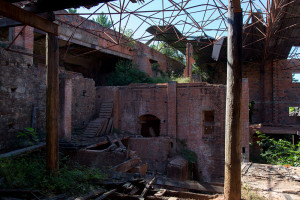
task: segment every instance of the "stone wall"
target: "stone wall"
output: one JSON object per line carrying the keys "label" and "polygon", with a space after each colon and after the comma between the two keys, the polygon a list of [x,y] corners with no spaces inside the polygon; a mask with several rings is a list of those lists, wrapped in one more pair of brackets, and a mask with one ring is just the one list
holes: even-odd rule
{"label": "stone wall", "polygon": [[[15,144],[16,138],[18,131],[28,127],[36,126],[36,130],[40,133],[44,133],[45,131],[46,83],[46,79],[45,75],[46,69],[42,67],[38,67],[30,65],[31,59],[27,56],[23,56],[19,54],[8,52],[1,48],[0,51],[0,128],[0,150],[8,147],[13,148]],[[36,109],[36,119],[32,120],[33,110],[34,106]]]}
{"label": "stone wall", "polygon": [[96,109],[95,105],[96,93],[95,83],[93,79],[84,78],[81,74],[76,74],[76,76],[73,72],[72,83],[72,128],[73,130],[85,128],[92,119],[96,117]]}
{"label": "stone wall", "polygon": [[[45,129],[46,115],[46,69],[44,65],[31,65],[32,61],[32,57],[26,56],[16,53],[8,52],[0,47],[0,135],[0,149],[13,148],[16,144],[18,132],[27,127],[34,127],[38,133],[44,135],[46,131]],[[64,98],[60,97],[60,113],[73,113],[64,115],[63,125],[60,127],[66,128],[68,123],[72,121],[72,130],[84,128],[93,117],[94,119],[96,112],[95,104],[96,96],[96,90],[94,80],[85,78],[80,74],[61,70],[60,77],[60,89],[65,91],[59,93],[65,94]],[[73,102],[69,107],[70,112],[66,111],[67,107],[62,106],[66,102]],[[65,85],[66,76],[71,81]]]}

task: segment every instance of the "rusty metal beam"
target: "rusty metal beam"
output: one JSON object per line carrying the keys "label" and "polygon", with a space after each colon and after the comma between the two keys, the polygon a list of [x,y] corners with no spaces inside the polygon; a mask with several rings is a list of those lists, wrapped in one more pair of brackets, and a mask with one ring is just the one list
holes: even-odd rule
{"label": "rusty metal beam", "polygon": [[58,25],[48,20],[37,15],[20,8],[14,5],[3,0],[0,0],[0,15],[4,16],[11,19],[22,23],[23,24],[31,26],[46,32],[51,33],[57,35]]}

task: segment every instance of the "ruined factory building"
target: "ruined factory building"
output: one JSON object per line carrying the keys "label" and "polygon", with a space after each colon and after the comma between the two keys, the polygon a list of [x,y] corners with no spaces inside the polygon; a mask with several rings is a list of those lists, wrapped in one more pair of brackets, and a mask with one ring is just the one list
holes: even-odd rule
{"label": "ruined factory building", "polygon": [[[230,91],[232,85],[227,84],[231,71],[230,58],[232,45],[237,45],[240,51],[233,55],[234,61],[239,60],[239,99],[233,103],[238,109],[233,111],[238,118],[233,123],[239,124],[237,132],[239,140],[232,148],[240,160],[241,177],[242,199],[250,199],[256,196],[262,199],[300,199],[300,182],[299,158],[294,160],[294,164],[263,160],[267,150],[264,141],[285,141],[293,151],[300,153],[296,148],[300,138],[300,49],[300,1],[282,0],[250,1],[229,1],[217,0],[200,1],[162,0],[145,1],[139,0],[37,1],[0,0],[0,189],[0,199],[45,199],[52,195],[60,199],[76,198],[91,199],[227,199],[225,165],[226,134],[228,130]],[[45,167],[45,177],[63,177],[63,172],[58,167],[70,162],[70,174],[73,168],[94,170],[93,175],[100,172],[106,176],[88,181],[89,187],[97,190],[83,189],[63,191],[58,184],[45,190],[40,186],[25,187],[9,180],[5,167],[24,158],[30,165],[36,157]],[[236,27],[232,30],[234,34],[230,36],[230,26],[227,19],[231,12],[237,13],[235,2],[239,2],[242,12],[242,21],[238,43],[234,43]],[[59,153],[65,157],[59,159]]]}

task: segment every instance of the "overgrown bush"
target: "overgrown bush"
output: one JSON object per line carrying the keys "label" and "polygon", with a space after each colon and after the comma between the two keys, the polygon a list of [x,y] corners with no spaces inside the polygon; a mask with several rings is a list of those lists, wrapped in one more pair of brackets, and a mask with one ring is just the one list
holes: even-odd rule
{"label": "overgrown bush", "polygon": [[80,194],[89,192],[89,191],[98,187],[100,187],[96,185],[94,185],[94,181],[103,179],[104,175],[99,169],[85,167],[70,161],[68,157],[64,157],[60,158],[60,169],[55,176],[49,174],[46,169],[45,155],[41,153],[37,154],[33,154],[20,157],[1,159],[0,162],[0,178],[0,188],[5,189],[27,189],[38,190],[46,194]]}
{"label": "overgrown bush", "polygon": [[300,167],[300,141],[298,144],[294,145],[289,141],[285,139],[282,139],[276,140],[257,131],[258,136],[261,140],[256,142],[260,145],[259,146],[263,147],[261,150],[261,157],[266,160],[267,163],[271,164],[288,165]]}
{"label": "overgrown bush", "polygon": [[20,146],[31,146],[38,143],[40,140],[38,133],[32,128],[30,127],[26,127],[28,128],[24,128],[24,130],[18,132],[17,138],[21,140],[18,141]]}
{"label": "overgrown bush", "polygon": [[167,76],[163,76],[155,77],[153,78],[149,76],[144,72],[140,71],[136,65],[132,64],[132,62],[130,61],[121,60],[117,62],[115,71],[110,74],[109,74],[107,83],[110,85],[115,86],[119,86],[128,85],[132,83],[164,83],[169,81],[170,80]]}

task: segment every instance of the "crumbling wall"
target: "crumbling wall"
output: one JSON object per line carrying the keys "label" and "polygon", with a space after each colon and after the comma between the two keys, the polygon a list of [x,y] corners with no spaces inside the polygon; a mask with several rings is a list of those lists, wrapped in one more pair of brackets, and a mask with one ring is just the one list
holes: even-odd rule
{"label": "crumbling wall", "polygon": [[[201,84],[178,84],[177,93],[177,136],[179,140],[186,140],[187,148],[193,151],[197,154],[197,159],[199,172],[203,180],[208,181],[220,181],[223,177],[224,156],[225,124],[225,94],[226,90],[224,85],[211,85],[203,83]],[[214,115],[214,119],[210,121],[205,122],[204,116],[206,111],[213,111]],[[213,127],[213,130],[209,131],[209,127]],[[207,126],[207,130],[205,130]]]}
{"label": "crumbling wall", "polygon": [[72,120],[72,130],[81,129],[85,128],[88,125],[89,121],[96,117],[96,105],[95,107],[96,92],[95,83],[93,79],[85,78],[80,74],[72,72],[68,72],[66,73],[72,74],[72,112],[71,110],[72,116],[71,114]]}
{"label": "crumbling wall", "polygon": [[[16,53],[8,52],[1,48],[0,51],[0,128],[0,149],[9,148],[13,148],[17,145],[16,143],[18,132],[27,127],[34,127],[39,134],[45,134],[46,110],[46,69],[44,65],[31,65],[32,57],[26,56]],[[72,101],[71,111],[73,116],[64,116],[71,119],[73,129],[77,129],[85,127],[90,120],[95,116],[95,106],[96,90],[94,80],[85,78],[80,74],[64,71],[60,74],[66,73],[72,81],[72,87],[68,88],[72,93],[66,101]]]}
{"label": "crumbling wall", "polygon": [[300,83],[292,83],[292,73],[300,73],[300,60],[282,60],[273,63],[274,73],[273,99],[274,101],[273,109],[274,117],[274,123],[276,124],[299,125],[300,121],[300,116],[289,116],[289,107],[300,107]]}
{"label": "crumbling wall", "polygon": [[167,89],[166,85],[158,85],[144,84],[146,85],[138,84],[134,84],[127,87],[119,87],[118,98],[118,116],[118,128],[122,130],[126,130],[137,134],[141,134],[139,124],[138,124],[140,116],[148,114],[153,115],[160,119],[160,136],[167,136]]}
{"label": "crumbling wall", "polygon": [[[226,89],[226,85],[215,85],[204,83],[190,83],[180,84],[172,82],[163,85],[141,84],[134,84],[129,86],[115,87],[101,87],[97,88],[97,97],[103,101],[114,98],[114,103],[118,108],[114,118],[119,120],[116,127],[122,130],[126,130],[141,135],[138,122],[141,115],[149,114],[154,115],[161,120],[161,136],[170,136],[169,153],[170,157],[175,153],[172,148],[177,149],[177,153],[181,154],[182,145],[196,153],[199,173],[204,181],[223,181],[224,175],[225,123]],[[249,150],[248,146],[249,140],[249,113],[248,109],[249,95],[248,84],[247,79],[243,79],[243,86],[241,120],[242,134],[242,149],[244,160],[248,159]],[[156,141],[156,138],[147,138],[144,142]]]}
{"label": "crumbling wall", "polygon": [[[27,56],[23,56],[19,54],[8,52],[3,49],[0,49],[0,128],[0,149],[8,148],[12,148],[17,145],[15,142],[19,130],[36,125],[36,129],[40,134],[45,132],[46,92],[46,79],[45,74],[47,70],[43,67],[39,67],[30,65],[30,61],[33,61]],[[36,120],[32,121],[33,107],[36,107]]]}
{"label": "crumbling wall", "polygon": [[263,63],[256,63],[243,66],[243,77],[248,78],[249,86],[249,102],[254,101],[255,102],[252,119],[252,123],[260,123],[262,122],[270,124],[295,125],[300,123],[300,117],[293,116],[289,116],[289,107],[299,107],[300,93],[300,83],[292,83],[292,72],[300,72],[300,64],[299,60],[280,60],[278,61],[271,61]]}

